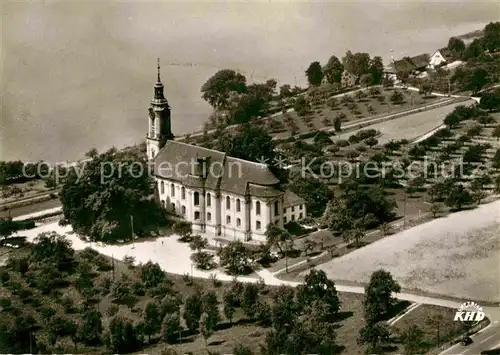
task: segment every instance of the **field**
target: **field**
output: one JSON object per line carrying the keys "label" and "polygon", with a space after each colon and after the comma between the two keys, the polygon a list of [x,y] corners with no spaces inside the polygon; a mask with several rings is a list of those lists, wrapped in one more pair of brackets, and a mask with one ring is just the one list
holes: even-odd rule
{"label": "field", "polygon": [[418,290],[436,294],[444,294],[454,297],[487,302],[500,302],[500,253],[498,212],[500,207],[500,200],[479,207],[473,210],[458,212],[393,235],[341,257],[319,266],[319,268],[325,270],[331,279],[355,282],[367,282],[373,270],[381,268],[390,271],[403,288],[409,290]]}
{"label": "field", "polygon": [[[391,103],[390,97],[394,90],[380,89],[380,95],[374,96],[368,95],[369,89],[362,90],[366,94],[361,99],[357,95],[357,91],[336,96],[336,107],[327,107],[328,100],[323,97],[314,99],[310,97],[311,105],[310,113],[300,116],[294,111],[287,112],[285,115],[279,115],[269,119],[267,123],[272,135],[280,139],[291,137],[291,127],[295,125],[296,129],[296,133],[300,134],[312,131],[328,128],[333,128],[333,123],[336,116],[343,115],[342,122],[345,124],[357,119],[364,118],[377,117],[404,111],[428,104],[436,103],[440,98],[432,97],[424,98],[419,93],[411,91],[398,90],[403,96],[403,103],[395,105]],[[343,102],[344,97],[348,97],[352,102]],[[383,97],[383,102],[379,101],[379,97]]]}
{"label": "field", "polygon": [[[10,281],[4,281],[0,291],[1,297],[10,299],[12,303],[1,312],[4,322],[14,314],[14,310],[22,310],[22,314],[31,315],[42,328],[36,334],[37,342],[45,343],[46,321],[42,315],[42,310],[50,307],[56,311],[54,316],[78,321],[81,317],[83,296],[73,286],[75,275],[68,275],[68,284],[54,293],[43,295],[36,287],[32,286],[17,272],[9,268]],[[112,297],[113,293],[102,292],[101,286],[105,278],[116,282],[123,280],[134,285],[141,285],[140,269],[127,266],[122,261],[99,257],[79,253],[75,260],[80,264],[88,262],[92,269],[92,277],[95,287],[95,307],[101,312],[104,329],[109,323],[111,317],[116,314],[137,323],[143,319],[143,308],[153,299],[148,288],[145,293],[134,293],[133,301],[118,304]],[[224,354],[232,353],[235,346],[241,344],[248,346],[257,354],[270,328],[261,326],[247,318],[238,307],[231,324],[223,317],[207,343],[209,351]],[[338,295],[342,304],[339,319],[336,323],[338,344],[344,348],[342,354],[363,354],[365,349],[357,343],[359,329],[364,325],[363,314],[363,295],[342,293]],[[395,342],[388,353],[395,353],[403,348],[397,343],[397,336],[412,324],[416,324],[423,328],[428,327],[429,317],[438,314],[444,316],[441,328],[441,340],[447,339],[455,335],[459,329],[459,324],[450,321],[453,317],[453,309],[422,305],[417,310],[399,320],[391,330]],[[214,291],[220,301],[228,283],[215,283],[210,280],[185,278],[177,275],[166,274],[168,288],[163,291],[170,295],[180,295],[184,298],[198,290],[203,292]],[[159,340],[157,336],[153,336],[151,343],[145,343],[143,349],[135,354],[158,354],[170,346],[182,354],[189,353],[196,355],[206,354],[205,342],[199,334],[182,331],[180,341],[169,345]],[[86,346],[82,344],[75,345],[68,337],[59,336],[54,349],[63,352],[94,354],[104,353],[103,346]],[[274,287],[269,287],[266,292],[264,288],[259,297],[261,301],[270,300]],[[13,256],[19,257],[29,254],[29,250],[24,248],[11,252]],[[432,332],[426,332],[425,343],[434,344]],[[103,263],[112,267],[104,271],[100,269]],[[30,275],[38,265],[30,265]],[[405,321],[406,317],[412,317],[410,322]],[[158,293],[157,302],[163,297]],[[22,292],[13,287],[15,283]]]}
{"label": "field", "polygon": [[[471,101],[464,101],[466,102],[461,102],[414,114],[370,126],[369,128],[377,130],[382,134],[377,139],[379,140],[379,144],[384,144],[391,140],[396,140],[405,139],[412,140],[417,138],[428,132],[442,124],[444,119],[448,113],[452,112],[457,105],[468,105]],[[333,138],[334,141],[341,139],[345,140],[350,136],[356,133],[358,131],[353,131],[348,133],[338,135]]]}

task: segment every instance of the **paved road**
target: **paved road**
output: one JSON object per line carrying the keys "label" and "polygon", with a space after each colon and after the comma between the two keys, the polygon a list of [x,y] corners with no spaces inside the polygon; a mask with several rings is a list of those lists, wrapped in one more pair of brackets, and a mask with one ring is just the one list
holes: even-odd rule
{"label": "paved road", "polygon": [[500,348],[500,321],[492,321],[491,325],[471,337],[473,339],[473,343],[467,346],[463,346],[459,344],[455,345],[440,353],[440,355],[479,355],[482,351]]}

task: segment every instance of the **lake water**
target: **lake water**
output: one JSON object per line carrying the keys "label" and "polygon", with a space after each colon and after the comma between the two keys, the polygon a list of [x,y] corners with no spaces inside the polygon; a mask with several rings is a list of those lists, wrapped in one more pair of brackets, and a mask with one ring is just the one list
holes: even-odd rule
{"label": "lake water", "polygon": [[304,71],[310,62],[317,60],[324,64],[332,54],[342,57],[348,49],[382,56],[387,63],[391,56],[398,57],[433,51],[445,45],[450,36],[483,28],[486,23],[498,20],[499,6],[496,0],[471,2],[370,2],[274,3],[136,2],[72,2],[58,3],[48,2],[3,3],[2,8],[2,94],[0,160],[12,159],[61,161],[78,159],[90,148],[106,149],[112,146],[123,147],[143,140],[147,127],[147,106],[152,96],[156,73],[156,58],[161,56],[162,74],[166,96],[173,108],[172,127],[175,135],[198,130],[211,112],[210,107],[201,99],[200,86],[220,68],[239,69],[251,81],[261,81],[273,77],[281,83],[305,85]]}

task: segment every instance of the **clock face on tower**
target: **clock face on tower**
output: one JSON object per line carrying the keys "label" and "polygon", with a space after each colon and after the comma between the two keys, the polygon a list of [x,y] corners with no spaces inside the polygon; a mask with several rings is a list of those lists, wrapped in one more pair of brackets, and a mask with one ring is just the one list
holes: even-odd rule
{"label": "clock face on tower", "polygon": [[151,119],[154,119],[155,117],[155,113],[153,109],[153,108],[150,107],[149,110],[149,115]]}

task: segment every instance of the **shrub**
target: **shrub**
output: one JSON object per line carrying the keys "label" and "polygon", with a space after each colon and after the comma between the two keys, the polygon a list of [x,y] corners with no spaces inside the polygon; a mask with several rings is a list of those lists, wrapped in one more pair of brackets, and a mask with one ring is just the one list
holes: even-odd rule
{"label": "shrub", "polygon": [[346,147],[350,145],[348,141],[346,140],[338,140],[335,144],[339,147]]}

